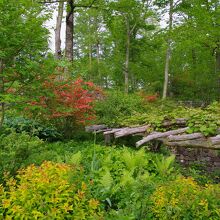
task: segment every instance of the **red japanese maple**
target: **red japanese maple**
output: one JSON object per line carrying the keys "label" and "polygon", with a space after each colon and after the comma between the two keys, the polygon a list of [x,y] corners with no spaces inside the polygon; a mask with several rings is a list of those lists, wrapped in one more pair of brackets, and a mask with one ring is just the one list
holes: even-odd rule
{"label": "red japanese maple", "polygon": [[[37,104],[43,107],[48,110],[46,111],[46,115],[51,118],[61,118],[72,117],[75,121],[76,124],[85,124],[95,118],[95,113],[93,109],[93,105],[98,96],[102,93],[101,89],[100,89],[91,82],[85,82],[83,79],[79,78],[77,80],[70,82],[58,82],[53,79],[48,80],[44,83],[44,87],[53,95],[46,97],[42,96]],[[36,105],[36,102],[34,102],[33,105]]]}

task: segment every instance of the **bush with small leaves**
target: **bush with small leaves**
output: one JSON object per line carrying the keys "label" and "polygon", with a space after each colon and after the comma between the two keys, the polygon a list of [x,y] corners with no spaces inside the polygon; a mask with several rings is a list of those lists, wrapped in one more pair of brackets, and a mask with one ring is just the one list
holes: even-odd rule
{"label": "bush with small leaves", "polygon": [[17,177],[7,179],[5,187],[0,186],[0,217],[7,219],[74,219],[78,220],[87,219],[103,219],[99,201],[92,197],[88,183],[82,182],[83,174],[83,170],[79,167],[49,162],[45,162],[39,167],[31,165],[25,169],[19,171]]}
{"label": "bush with small leaves", "polygon": [[151,198],[152,204],[151,210],[153,214],[153,219],[162,219],[166,220],[171,219],[185,219],[189,220],[198,219],[211,219],[216,220],[220,219],[220,185],[218,184],[214,185],[210,184],[206,184],[204,187],[199,185],[191,178],[178,177],[176,180],[167,182],[162,185],[157,187],[156,191],[152,194]]}

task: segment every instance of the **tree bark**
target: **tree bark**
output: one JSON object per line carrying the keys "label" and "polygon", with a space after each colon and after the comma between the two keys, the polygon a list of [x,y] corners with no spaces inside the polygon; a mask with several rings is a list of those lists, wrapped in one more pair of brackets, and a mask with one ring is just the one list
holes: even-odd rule
{"label": "tree bark", "polygon": [[59,2],[58,9],[58,13],[56,25],[55,34],[55,55],[56,59],[61,59],[62,56],[61,51],[61,34],[62,20],[63,14],[64,2]]}
{"label": "tree bark", "polygon": [[220,146],[220,135],[216,135],[218,136],[212,137],[211,136],[210,140],[213,145],[215,145],[219,144]]}
{"label": "tree bark", "polygon": [[65,52],[65,56],[67,59],[68,60],[72,62],[73,60],[73,40],[74,22],[74,0],[68,0],[67,5],[66,25],[66,39]]}
{"label": "tree bark", "polygon": [[145,143],[146,143],[152,140],[156,140],[155,139],[167,137],[171,135],[175,135],[184,133],[188,128],[188,127],[184,128],[183,128],[175,130],[168,131],[163,133],[159,132],[153,133],[144,138],[136,143],[136,146],[139,147]]}
{"label": "tree bark", "polygon": [[99,32],[99,22],[98,15],[94,17],[95,27],[96,31],[95,29],[96,33],[95,32],[96,40],[96,50],[97,66],[97,74],[99,79],[99,83],[101,86],[101,81],[102,81],[99,69],[100,63],[100,47]]}
{"label": "tree bark", "polygon": [[122,129],[121,130],[114,133],[114,137],[117,138],[118,138],[131,135],[136,134],[145,133],[150,126],[148,125],[144,126],[142,126],[130,128],[126,128]]}
{"label": "tree bark", "polygon": [[89,72],[91,75],[92,69],[92,46],[90,42],[89,49]]}
{"label": "tree bark", "polygon": [[101,84],[101,77],[99,69],[100,61],[100,52],[99,45],[100,47],[99,40],[97,37],[96,49],[97,61],[97,74],[99,78],[100,82],[100,86]]}
{"label": "tree bark", "polygon": [[127,18],[127,17],[125,18],[126,22],[126,26],[127,32],[126,39],[127,37],[126,42],[126,48],[125,63],[124,71],[125,83],[125,93],[128,94],[129,88],[129,66],[130,50],[130,27],[129,22]]}
{"label": "tree bark", "polygon": [[196,139],[200,138],[204,138],[204,135],[201,133],[192,133],[192,134],[176,135],[172,135],[168,136],[167,140],[170,142],[175,141],[183,141]]}
{"label": "tree bark", "polygon": [[165,66],[164,79],[163,94],[162,98],[165,99],[167,98],[168,89],[169,77],[170,62],[171,56],[171,32],[173,25],[173,0],[170,0],[169,3],[169,33],[169,37],[167,41],[167,46],[166,57]]}
{"label": "tree bark", "polygon": [[164,144],[166,144],[168,146],[179,147],[183,147],[198,148],[213,149],[215,150],[220,149],[220,145],[212,145],[204,138],[199,138],[197,139],[189,140],[173,142],[166,142],[165,140]]}

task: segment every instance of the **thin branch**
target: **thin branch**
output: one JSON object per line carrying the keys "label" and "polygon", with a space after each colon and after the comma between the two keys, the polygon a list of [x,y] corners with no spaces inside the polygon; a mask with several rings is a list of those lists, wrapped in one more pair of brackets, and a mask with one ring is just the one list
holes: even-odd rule
{"label": "thin branch", "polygon": [[[58,0],[54,0],[56,1],[40,1],[37,3],[46,4],[61,3],[67,2],[67,0],[62,0],[64,1]],[[87,8],[91,8],[96,1],[97,0],[93,0],[89,5],[86,5],[74,4],[74,8],[79,7]]]}
{"label": "thin branch", "polygon": [[66,0],[60,1],[62,0],[58,0],[56,1],[40,1],[37,3],[46,4],[59,3],[61,2],[62,3],[66,2]]}

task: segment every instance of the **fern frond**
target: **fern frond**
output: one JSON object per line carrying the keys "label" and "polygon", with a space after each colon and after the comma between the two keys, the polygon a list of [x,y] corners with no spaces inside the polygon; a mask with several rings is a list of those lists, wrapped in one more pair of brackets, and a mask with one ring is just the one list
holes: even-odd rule
{"label": "fern frond", "polygon": [[78,153],[73,154],[70,158],[69,162],[72,164],[76,165],[80,165],[80,164],[82,160],[82,156],[81,151],[76,152]]}
{"label": "fern frond", "polygon": [[166,158],[164,157],[158,158],[158,156],[154,162],[153,160],[153,162],[158,173],[163,176],[169,174],[173,171],[174,167],[173,169],[173,164],[175,160],[175,155],[172,155]]}
{"label": "fern frond", "polygon": [[108,189],[111,188],[111,187],[113,183],[113,179],[109,170],[106,170],[104,174],[100,179],[100,183],[103,187]]}
{"label": "fern frond", "polygon": [[120,184],[121,186],[125,186],[131,184],[132,184],[136,181],[135,180],[133,177],[133,172],[131,171],[125,170],[123,173],[122,178],[121,176]]}

